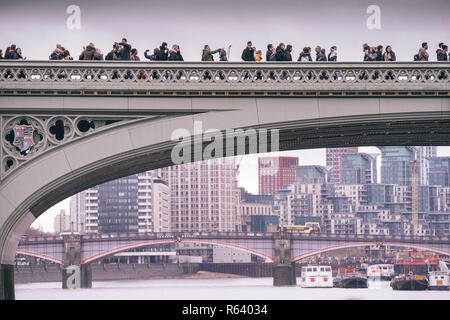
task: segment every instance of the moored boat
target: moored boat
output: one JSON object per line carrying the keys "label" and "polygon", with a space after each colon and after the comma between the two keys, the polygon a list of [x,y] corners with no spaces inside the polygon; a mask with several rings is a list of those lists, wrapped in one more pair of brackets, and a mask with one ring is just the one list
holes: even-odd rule
{"label": "moored boat", "polygon": [[322,288],[333,287],[333,282],[332,271],[331,266],[325,266],[310,265],[302,267],[301,276],[300,286],[304,288]]}
{"label": "moored boat", "polygon": [[416,249],[411,251],[403,252],[397,252],[394,264],[395,277],[392,280],[390,284],[393,290],[427,290],[429,285],[428,273],[431,269],[435,272],[438,260],[438,256],[430,252],[418,252]]}
{"label": "moored boat", "polygon": [[434,271],[430,271],[428,274],[429,282],[428,289],[431,290],[449,290],[450,286],[450,272],[447,266],[444,261],[439,261],[439,270]]}
{"label": "moored boat", "polygon": [[333,281],[334,287],[341,288],[368,288],[368,283],[366,275],[362,273],[356,272],[356,268],[339,268],[337,276]]}
{"label": "moored boat", "polygon": [[392,264],[375,264],[377,265],[372,265],[368,266],[367,271],[367,276],[369,280],[382,280],[389,281],[393,278],[394,274],[394,265]]}
{"label": "moored boat", "polygon": [[397,290],[427,290],[428,286],[428,280],[426,276],[420,275],[415,275],[411,273],[412,274],[395,276],[392,280],[390,286],[391,284],[392,289]]}

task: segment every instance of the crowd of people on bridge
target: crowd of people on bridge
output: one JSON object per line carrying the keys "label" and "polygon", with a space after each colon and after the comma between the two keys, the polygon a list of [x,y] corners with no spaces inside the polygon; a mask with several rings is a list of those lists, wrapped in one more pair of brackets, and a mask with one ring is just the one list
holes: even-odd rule
{"label": "crowd of people on bridge", "polygon": [[[99,48],[96,47],[92,42],[85,46],[79,56],[79,60],[111,60],[140,61],[138,54],[138,50],[128,43],[127,38],[122,38],[121,42],[114,42],[113,49],[104,56]],[[179,45],[173,44],[170,49],[166,42],[163,42],[160,47],[153,50],[153,54],[149,54],[150,50],[148,49],[144,51],[145,58],[151,61],[184,61]],[[390,44],[384,49],[384,45],[369,46],[366,42],[363,46],[363,61],[383,61],[385,62],[396,61],[396,56]],[[337,61],[337,46],[332,46],[327,54],[326,49],[316,45],[315,50],[315,58],[312,57],[312,51],[311,47],[304,47],[300,52],[297,61],[301,62],[322,61]],[[293,46],[289,44],[279,43],[276,47],[272,44],[268,44],[265,57],[265,61],[293,61]],[[263,61],[262,50],[258,50],[253,46],[251,41],[248,41],[246,46],[242,53],[241,57],[242,61],[255,62]],[[228,61],[227,52],[224,48],[219,48],[212,51],[209,45],[204,45],[201,55],[201,61],[214,61],[214,55],[219,53],[219,61]],[[4,54],[0,49],[0,59],[25,60],[21,50],[14,43],[8,47]],[[74,60],[68,51],[61,44],[57,44],[55,48],[48,58],[51,60]],[[441,42],[438,46],[436,53],[437,61],[450,61],[450,56],[448,50],[448,46]],[[429,61],[428,42],[423,42],[418,52],[413,58],[414,61]]]}

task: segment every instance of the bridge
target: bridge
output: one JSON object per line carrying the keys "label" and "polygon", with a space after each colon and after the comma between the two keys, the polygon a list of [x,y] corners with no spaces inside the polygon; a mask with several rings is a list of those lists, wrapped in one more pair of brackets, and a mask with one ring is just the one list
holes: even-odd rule
{"label": "bridge", "polygon": [[[56,203],[80,191],[107,181],[144,171],[172,165],[171,152],[177,141],[172,140],[172,133],[180,127],[195,133],[197,123],[201,123],[204,129],[214,128],[226,135],[228,129],[279,129],[279,150],[327,147],[388,145],[447,145],[450,137],[450,63],[175,63],[28,61],[0,61],[0,211],[0,298],[14,298],[13,261],[20,237],[36,218]],[[14,130],[15,126],[30,126],[33,130],[30,149],[22,150],[14,144]],[[238,144],[249,147],[245,138],[232,147],[223,146],[229,155],[237,155]],[[201,134],[194,134],[191,145],[206,144]],[[194,149],[190,161],[202,158],[203,150]],[[267,151],[246,149],[245,153]]]}
{"label": "bridge", "polygon": [[[274,285],[289,285],[295,283],[294,268],[292,264],[299,260],[322,253],[339,249],[377,245],[391,246],[430,251],[450,257],[450,237],[420,236],[399,235],[393,236],[387,235],[383,236],[362,234],[292,233],[269,233],[237,232],[233,233],[207,232],[200,233],[151,233],[88,235],[69,234],[62,236],[21,239],[16,253],[36,257],[66,266],[73,265],[81,265],[85,279],[82,276],[81,285],[86,288],[91,287],[90,264],[118,253],[138,248],[171,243],[195,243],[226,247],[246,252],[265,259],[265,262],[274,263],[273,269]],[[63,272],[63,281],[67,280]]]}

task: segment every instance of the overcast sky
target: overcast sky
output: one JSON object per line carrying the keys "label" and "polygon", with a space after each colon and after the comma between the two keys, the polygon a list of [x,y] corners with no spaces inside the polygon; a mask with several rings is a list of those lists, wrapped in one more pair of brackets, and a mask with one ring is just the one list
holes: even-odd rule
{"label": "overcast sky", "polygon": [[[138,49],[143,60],[143,50],[159,46],[162,41],[179,44],[185,60],[199,61],[204,43],[214,48],[231,46],[231,60],[238,61],[248,39],[259,49],[265,50],[267,43],[278,43],[282,41],[294,45],[293,57],[297,58],[301,47],[320,45],[328,50],[333,44],[339,47],[339,61],[360,61],[362,57],[361,45],[366,42],[372,45],[391,45],[399,60],[410,61],[423,41],[429,41],[431,52],[435,52],[438,42],[449,42],[450,26],[449,16],[450,0],[325,0],[318,1],[306,0],[172,0],[168,1],[154,0],[141,1],[135,0],[38,0],[17,0],[11,1],[1,0],[0,21],[0,47],[4,49],[13,42],[20,47],[27,59],[47,59],[57,43],[62,43],[77,59],[84,45],[92,42],[105,53],[110,51],[114,42],[126,37],[129,43]],[[70,16],[66,11],[71,4],[80,8],[80,29],[69,29],[66,22]],[[380,29],[368,29],[367,22],[373,14],[366,11],[371,4],[380,8]],[[435,54],[431,54],[431,60],[436,60]]]}
{"label": "overcast sky", "polygon": [[[428,41],[430,46],[430,61],[436,61],[435,51],[439,42],[450,43],[450,0],[323,0],[319,1],[287,0],[261,0],[257,1],[243,0],[177,0],[163,1],[149,0],[145,1],[131,0],[42,0],[38,1],[24,0],[0,1],[0,46],[3,50],[12,43],[22,48],[23,55],[29,60],[46,60],[57,43],[63,44],[76,60],[84,47],[91,41],[106,54],[111,49],[114,42],[126,37],[131,45],[138,49],[140,58],[144,61],[143,50],[156,48],[164,41],[180,45],[185,61],[199,61],[203,45],[208,44],[214,49],[231,45],[230,61],[240,61],[240,55],[248,40],[264,52],[267,44],[283,42],[294,45],[293,58],[297,58],[302,47],[320,45],[328,50],[333,45],[338,46],[338,61],[362,61],[362,44],[366,42],[370,45],[391,45],[399,61],[411,61],[423,41]],[[239,184],[254,193],[258,192],[256,157],[249,156],[241,159]],[[325,149],[286,152],[286,154],[298,156],[301,165],[312,164],[325,165]],[[62,207],[69,211],[67,199],[41,216],[34,225],[53,231],[53,218]],[[439,156],[450,155],[450,147],[439,147],[438,152]],[[373,20],[374,11],[368,9],[372,4],[379,8],[379,19]],[[79,7],[79,15],[66,11],[71,4]],[[359,148],[364,152],[375,153],[380,152],[375,148]],[[374,29],[370,26],[380,26]]]}

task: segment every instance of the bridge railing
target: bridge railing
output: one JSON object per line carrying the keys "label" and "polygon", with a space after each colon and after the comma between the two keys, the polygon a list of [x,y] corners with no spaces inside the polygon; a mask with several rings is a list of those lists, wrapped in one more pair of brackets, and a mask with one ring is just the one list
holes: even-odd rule
{"label": "bridge railing", "polygon": [[[268,232],[211,232],[179,233],[163,232],[161,233],[124,233],[102,234],[88,234],[82,235],[82,241],[89,241],[128,240],[175,239],[216,239],[220,238],[225,239],[272,239],[276,233]],[[404,242],[427,243],[450,243],[450,238],[447,236],[422,236],[400,235],[382,235],[360,234],[346,234],[324,233],[309,233],[291,232],[291,239],[307,239],[311,240],[315,239],[323,241],[328,240],[343,240],[369,242]],[[60,236],[48,236],[44,237],[30,237],[21,239],[20,243],[24,244],[58,242],[64,239]]]}
{"label": "bridge railing", "polygon": [[33,90],[51,90],[82,91],[97,90],[95,94],[120,94],[120,90],[129,90],[147,94],[186,91],[224,91],[225,95],[238,91],[288,92],[297,91],[327,91],[331,92],[342,91],[446,91],[450,90],[450,63],[444,62],[358,62],[316,62],[312,63],[298,62],[281,63],[277,62],[244,62],[240,63],[232,62],[172,62],[162,63],[140,62],[40,61],[0,61],[0,88],[3,94],[11,92],[7,90],[28,90],[28,94],[34,94]]}

